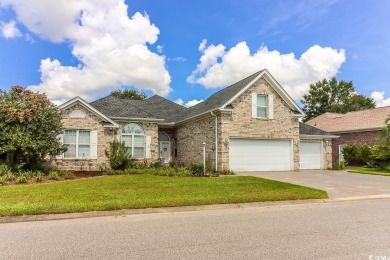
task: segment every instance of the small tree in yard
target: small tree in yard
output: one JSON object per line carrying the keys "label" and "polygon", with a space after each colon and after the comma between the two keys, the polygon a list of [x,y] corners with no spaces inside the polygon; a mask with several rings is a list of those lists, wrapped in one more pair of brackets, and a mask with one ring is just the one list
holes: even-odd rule
{"label": "small tree in yard", "polygon": [[15,86],[7,93],[0,90],[0,156],[5,160],[7,164],[13,166],[23,164],[24,168],[33,169],[48,155],[55,155],[65,151],[66,147],[58,142],[57,136],[62,132],[61,118],[58,110],[56,106],[50,102],[44,94],[34,93],[19,86]]}
{"label": "small tree in yard", "polygon": [[390,114],[385,121],[386,126],[383,128],[377,145],[372,148],[372,158],[376,161],[380,168],[384,169],[390,165]]}
{"label": "small tree in yard", "polygon": [[131,166],[132,166],[133,162],[132,158],[129,156],[128,152],[128,148],[126,147],[124,142],[116,141],[117,140],[110,142],[110,146],[108,151],[107,149],[105,152],[106,157],[109,159],[110,165],[113,170],[123,170]]}

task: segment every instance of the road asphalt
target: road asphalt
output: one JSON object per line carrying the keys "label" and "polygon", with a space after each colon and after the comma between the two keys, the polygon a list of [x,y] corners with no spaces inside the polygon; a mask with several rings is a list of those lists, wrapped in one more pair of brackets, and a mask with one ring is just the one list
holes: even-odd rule
{"label": "road asphalt", "polygon": [[111,216],[31,222],[9,223],[0,224],[0,259],[390,259],[390,199],[367,199],[365,200],[356,200],[332,201],[328,203],[316,202],[306,203],[253,206],[207,210]]}

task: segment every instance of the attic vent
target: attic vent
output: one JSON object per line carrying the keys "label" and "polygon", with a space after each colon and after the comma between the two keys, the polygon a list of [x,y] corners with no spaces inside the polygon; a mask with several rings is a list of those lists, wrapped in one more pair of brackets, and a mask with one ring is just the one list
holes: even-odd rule
{"label": "attic vent", "polygon": [[83,111],[79,110],[74,110],[70,113],[70,117],[73,118],[85,118],[86,116],[86,115]]}

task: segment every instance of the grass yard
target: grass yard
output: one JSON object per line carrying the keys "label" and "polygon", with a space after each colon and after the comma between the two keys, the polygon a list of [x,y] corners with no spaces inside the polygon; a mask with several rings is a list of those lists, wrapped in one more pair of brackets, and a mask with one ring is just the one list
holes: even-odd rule
{"label": "grass yard", "polygon": [[217,204],[252,202],[309,199],[321,199],[329,197],[325,191],[269,180],[254,177],[234,176],[215,178],[173,177],[142,175],[121,175],[117,176],[106,176],[49,183],[12,186],[0,186],[0,216],[45,214],[54,213],[79,212],[158,207]]}
{"label": "grass yard", "polygon": [[367,174],[376,175],[386,176],[390,176],[390,172],[388,172],[380,171],[374,168],[357,167],[353,166],[348,166],[347,165],[346,170],[353,173]]}

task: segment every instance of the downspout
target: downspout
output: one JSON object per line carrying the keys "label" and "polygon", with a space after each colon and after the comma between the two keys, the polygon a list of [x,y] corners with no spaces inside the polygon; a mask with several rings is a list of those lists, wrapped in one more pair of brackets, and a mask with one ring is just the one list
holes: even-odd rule
{"label": "downspout", "polygon": [[214,114],[212,110],[211,112],[211,116],[212,114],[215,118],[215,170],[217,173],[218,169],[218,126],[217,115]]}

